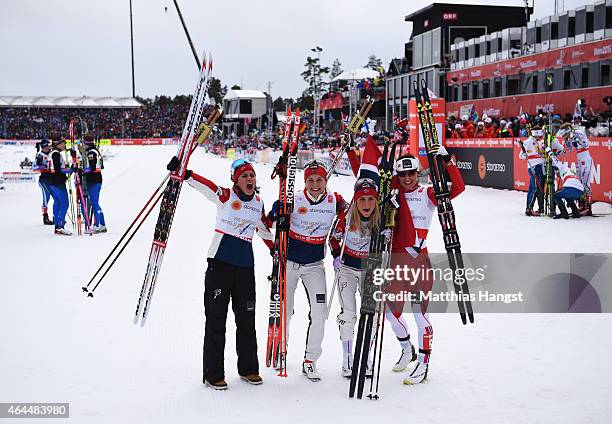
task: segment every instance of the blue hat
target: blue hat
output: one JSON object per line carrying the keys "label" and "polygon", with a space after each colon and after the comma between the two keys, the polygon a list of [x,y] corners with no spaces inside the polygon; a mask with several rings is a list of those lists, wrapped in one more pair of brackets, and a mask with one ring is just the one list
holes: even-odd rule
{"label": "blue hat", "polygon": [[42,139],[39,144],[40,147],[42,148],[47,147],[51,144],[49,140],[47,139]]}

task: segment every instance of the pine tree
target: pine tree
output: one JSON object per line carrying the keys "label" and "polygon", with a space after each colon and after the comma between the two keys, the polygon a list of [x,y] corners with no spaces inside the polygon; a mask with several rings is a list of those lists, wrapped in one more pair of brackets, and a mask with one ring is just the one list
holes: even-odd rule
{"label": "pine tree", "polygon": [[368,62],[365,66],[365,67],[373,70],[377,70],[377,68],[382,66],[382,60],[377,57],[375,56],[377,55],[370,55],[368,58]]}
{"label": "pine tree", "polygon": [[336,58],[333,63],[332,66],[330,73],[330,80],[332,80],[343,72],[341,65],[341,64],[338,58]]}
{"label": "pine tree", "polygon": [[213,77],[210,78],[210,83],[208,91],[209,98],[214,99],[217,104],[221,104],[223,98],[227,92],[227,86],[222,86],[220,79]]}

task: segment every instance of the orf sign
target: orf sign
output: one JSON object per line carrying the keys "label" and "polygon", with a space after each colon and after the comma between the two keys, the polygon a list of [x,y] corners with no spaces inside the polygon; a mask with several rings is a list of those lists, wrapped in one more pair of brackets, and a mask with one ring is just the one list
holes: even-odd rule
{"label": "orf sign", "polygon": [[456,21],[459,19],[458,14],[459,13],[451,12],[445,12],[444,14],[443,12],[442,19],[444,21]]}

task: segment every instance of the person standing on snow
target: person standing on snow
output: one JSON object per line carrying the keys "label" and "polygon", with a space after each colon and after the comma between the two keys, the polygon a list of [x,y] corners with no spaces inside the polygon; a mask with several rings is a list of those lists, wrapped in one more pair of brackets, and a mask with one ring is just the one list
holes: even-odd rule
{"label": "person standing on snow", "polygon": [[[524,151],[519,152],[519,158],[523,159],[527,159],[528,171],[530,179],[527,195],[525,215],[530,216],[538,216],[543,213],[544,201],[544,164],[545,160],[541,152],[541,145],[544,135],[543,129],[535,127],[531,130],[531,135],[522,144]],[[537,212],[532,211],[537,198],[539,207]]]}
{"label": "person standing on snow", "polygon": [[[318,381],[322,378],[317,370],[316,363],[322,353],[322,344],[327,316],[327,289],[324,263],[326,239],[336,216],[346,210],[347,205],[340,194],[327,192],[327,170],[323,163],[313,160],[306,164],[304,172],[305,188],[295,194],[293,210],[290,219],[290,228],[287,248],[286,285],[287,334],[289,334],[289,324],[293,312],[295,292],[300,278],[305,288],[310,308],[305,354],[302,369],[303,374],[311,381]],[[279,219],[280,202],[276,200],[268,217],[272,222]],[[349,151],[349,160],[354,160],[353,152]]]}
{"label": "person standing on snow", "polygon": [[66,150],[66,141],[61,139],[52,141],[53,149],[49,158],[49,163],[50,175],[49,184],[50,192],[54,202],[53,207],[53,220],[55,227],[53,232],[57,235],[62,235],[71,236],[72,232],[64,228],[66,221],[66,215],[69,208],[69,202],[68,193],[66,187],[67,175],[73,172],[73,169],[67,167],[62,153]]}
{"label": "person standing on snow", "polygon": [[[189,170],[185,172],[185,181],[200,192],[217,206],[215,230],[208,253],[208,266],[206,272],[204,286],[205,326],[203,352],[203,384],[217,390],[225,390],[228,386],[225,380],[224,357],[228,305],[231,297],[236,324],[236,341],[238,374],[242,380],[254,385],[260,385],[263,381],[259,374],[255,320],[255,303],[256,295],[252,239],[256,231],[269,248],[273,248],[273,236],[267,227],[263,201],[257,193],[255,171],[252,164],[244,159],[237,159],[232,163],[230,174],[233,185],[230,189],[221,187],[211,181]],[[174,156],[166,168],[172,172],[179,168],[179,160]]]}
{"label": "person standing on snow", "polygon": [[[84,138],[84,143],[86,147],[86,160],[83,166],[83,173],[84,173],[88,197],[92,205],[93,213],[93,217],[89,217],[96,224],[92,226],[93,233],[102,233],[107,232],[104,215],[99,203],[100,192],[102,187],[102,169],[104,169],[103,159],[101,153],[96,149],[93,136],[88,134]],[[85,213],[85,205],[82,205],[84,213]]]}
{"label": "person standing on snow", "polygon": [[48,217],[48,203],[51,197],[50,186],[49,188],[50,180],[50,166],[49,155],[51,151],[51,142],[47,139],[42,139],[36,146],[37,152],[32,170],[40,172],[39,181],[38,183],[42,193],[42,207],[43,225],[53,225],[53,220]]}
{"label": "person standing on snow", "polygon": [[[427,378],[433,337],[433,328],[428,315],[428,301],[426,295],[431,292],[433,281],[429,272],[431,265],[427,249],[426,241],[432,218],[437,209],[437,200],[432,187],[421,186],[418,181],[419,161],[413,155],[403,155],[395,161],[396,174],[392,181],[392,188],[400,190],[398,198],[400,206],[397,215],[396,227],[393,233],[391,269],[419,268],[425,270],[416,281],[411,282],[396,280],[388,282],[386,291],[391,293],[410,292],[415,294],[410,306],[418,328],[419,347],[417,356],[418,362],[404,381],[407,385],[420,383]],[[398,362],[410,363],[412,358],[412,346],[405,321],[400,319],[404,306],[404,301],[387,302],[387,307],[398,320],[391,321],[396,336],[403,331],[405,335],[402,356]],[[460,173],[444,146],[440,146],[434,155],[443,160],[451,182],[450,197],[454,198],[464,191],[465,186]]]}

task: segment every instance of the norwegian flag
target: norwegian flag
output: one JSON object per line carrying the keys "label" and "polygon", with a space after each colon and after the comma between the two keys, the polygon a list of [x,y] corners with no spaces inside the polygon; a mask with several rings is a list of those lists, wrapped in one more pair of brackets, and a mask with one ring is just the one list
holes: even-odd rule
{"label": "norwegian flag", "polygon": [[362,158],[361,164],[359,170],[358,179],[367,178],[373,180],[377,185],[379,180],[379,171],[378,166],[382,154],[371,135],[368,135]]}
{"label": "norwegian flag", "polygon": [[401,142],[404,140],[404,136],[408,133],[408,118],[400,119],[396,116],[394,116],[394,135],[393,140],[397,142]]}
{"label": "norwegian flag", "polygon": [[350,116],[343,113],[341,113],[342,121],[342,129],[345,130],[348,126],[350,122]]}

